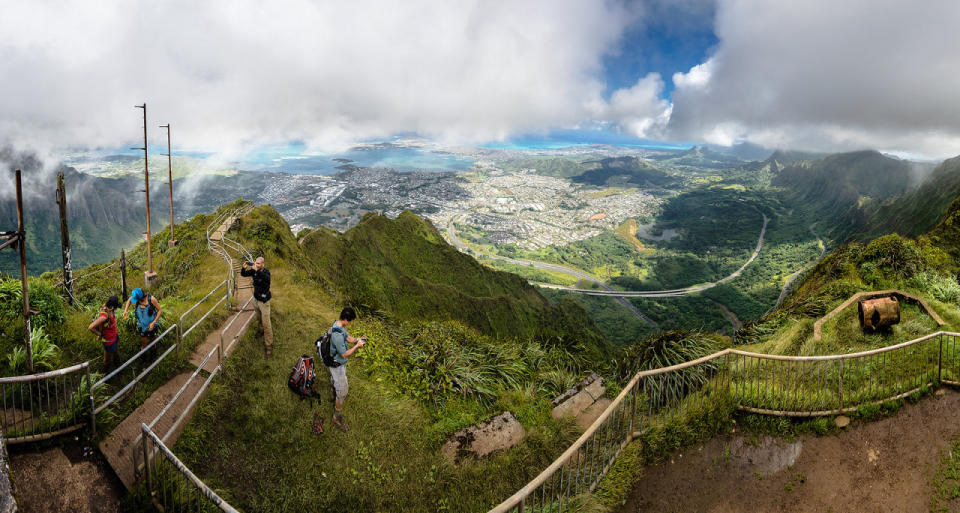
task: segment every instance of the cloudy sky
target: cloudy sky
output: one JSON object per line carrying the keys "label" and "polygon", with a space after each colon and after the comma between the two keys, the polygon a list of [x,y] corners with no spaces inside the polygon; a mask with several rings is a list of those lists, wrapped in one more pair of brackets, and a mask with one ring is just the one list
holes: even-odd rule
{"label": "cloudy sky", "polygon": [[134,105],[147,101],[152,138],[159,143],[158,124],[172,123],[177,147],[226,153],[296,140],[315,150],[339,150],[354,142],[412,133],[451,144],[479,143],[570,128],[599,129],[657,140],[727,144],[746,141],[766,146],[827,151],[874,148],[910,156],[937,158],[960,154],[960,29],[960,3],[953,0],[897,1],[888,0],[800,1],[736,0],[461,0],[353,1],[280,0],[142,1],[100,0],[93,2],[0,0],[0,144],[49,150],[77,147],[118,147],[134,143],[142,124]]}

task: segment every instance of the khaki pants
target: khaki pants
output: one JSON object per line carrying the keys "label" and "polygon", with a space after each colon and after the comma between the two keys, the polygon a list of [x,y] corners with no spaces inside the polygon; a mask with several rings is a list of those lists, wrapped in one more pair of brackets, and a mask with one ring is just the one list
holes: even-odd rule
{"label": "khaki pants", "polygon": [[263,302],[255,299],[254,301],[255,307],[259,314],[261,327],[263,331],[264,343],[266,347],[270,348],[273,344],[273,338],[272,327],[270,317],[270,306],[269,301]]}

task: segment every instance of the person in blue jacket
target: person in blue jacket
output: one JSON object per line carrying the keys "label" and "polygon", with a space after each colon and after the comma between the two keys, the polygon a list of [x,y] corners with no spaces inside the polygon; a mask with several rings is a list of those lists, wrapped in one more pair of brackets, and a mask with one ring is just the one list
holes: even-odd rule
{"label": "person in blue jacket", "polygon": [[125,320],[128,314],[128,310],[131,305],[134,305],[134,314],[137,321],[137,330],[140,337],[141,345],[141,349],[143,349],[156,338],[158,330],[158,323],[163,310],[157,298],[148,293],[145,293],[141,288],[137,288],[132,291],[130,299],[125,304],[122,316]]}

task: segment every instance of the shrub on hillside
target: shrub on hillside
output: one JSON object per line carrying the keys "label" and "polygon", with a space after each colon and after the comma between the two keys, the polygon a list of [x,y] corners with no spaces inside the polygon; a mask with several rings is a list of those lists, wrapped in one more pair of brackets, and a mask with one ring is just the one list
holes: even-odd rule
{"label": "shrub on hillside", "polygon": [[495,398],[500,390],[532,386],[543,394],[559,394],[575,380],[574,370],[568,366],[577,360],[560,347],[546,348],[533,341],[525,342],[505,341],[486,336],[456,321],[415,321],[396,324],[378,320],[365,320],[355,329],[369,336],[369,349],[361,354],[366,370],[379,381],[386,381],[397,387],[400,392],[425,401],[436,403],[452,395],[490,400]]}
{"label": "shrub on hillside", "polygon": [[[59,357],[60,351],[59,347],[52,342],[49,336],[44,330],[42,326],[36,326],[31,331],[31,344],[33,351],[33,362],[35,370],[53,370],[59,367]],[[12,373],[17,373],[26,369],[27,355],[26,347],[21,346],[16,346],[7,358],[8,365]]]}
{"label": "shrub on hillside", "polygon": [[[32,322],[38,325],[46,326],[63,323],[64,317],[64,300],[48,282],[36,279],[28,279],[30,307],[39,312],[32,316]],[[0,318],[10,319],[22,316],[22,284],[20,280],[8,279],[0,281]]]}
{"label": "shrub on hillside", "polygon": [[861,267],[866,263],[874,263],[879,270],[890,271],[903,278],[908,278],[925,269],[926,265],[922,254],[913,241],[896,234],[891,234],[875,239],[864,249],[861,259]]}
{"label": "shrub on hillside", "polygon": [[[719,346],[715,339],[702,333],[676,330],[659,332],[625,348],[615,363],[616,375],[622,382],[631,379],[637,372],[673,366],[707,356],[717,351]],[[652,402],[658,406],[676,402],[691,392],[699,389],[716,371],[718,367],[715,362],[709,362],[664,374],[657,378],[647,380],[644,387]]]}
{"label": "shrub on hillside", "polygon": [[933,272],[927,271],[914,275],[908,282],[909,285],[932,295],[938,300],[947,303],[955,303],[960,297],[960,284],[954,278],[943,276]]}

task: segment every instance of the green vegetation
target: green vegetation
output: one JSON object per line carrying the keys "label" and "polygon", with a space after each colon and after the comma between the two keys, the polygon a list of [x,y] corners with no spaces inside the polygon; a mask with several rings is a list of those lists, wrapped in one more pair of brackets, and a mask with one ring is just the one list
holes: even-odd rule
{"label": "green vegetation", "polygon": [[[299,245],[275,210],[260,206],[243,219],[236,231],[244,245],[264,254],[273,276],[274,359],[264,361],[258,339],[246,335],[174,449],[192,470],[241,510],[305,509],[375,511],[483,511],[502,500],[535,475],[577,437],[574,426],[551,418],[551,398],[600,364],[595,343],[589,337],[545,336],[546,332],[507,335],[483,331],[457,320],[446,320],[455,310],[439,313],[406,309],[420,288],[381,289],[396,303],[366,306],[360,320],[349,328],[354,335],[368,335],[371,341],[347,365],[351,389],[344,408],[352,431],[344,434],[329,425],[322,438],[309,431],[316,403],[300,401],[284,386],[289,367],[299,354],[313,354],[313,342],[334,320],[340,301],[373,297],[370,290],[375,285],[395,280],[435,284],[440,291],[497,291],[523,298],[529,288],[519,278],[485,269],[446,245],[429,224],[406,214],[394,221],[368,215],[360,226],[343,234],[310,232]],[[449,434],[506,410],[513,412],[528,433],[517,449],[450,466],[438,453]],[[320,409],[329,419],[325,370],[320,366],[317,384],[324,401]],[[581,313],[576,321],[593,331],[590,321]],[[435,266],[442,256],[453,270]],[[288,472],[290,461],[297,461],[297,473]],[[324,277],[319,288],[313,275]],[[467,305],[476,300],[464,294]],[[579,311],[571,304],[566,311]]]}
{"label": "green vegetation", "polygon": [[593,321],[600,333],[613,344],[619,346],[630,344],[654,332],[653,328],[630,312],[614,298],[598,296],[592,296],[576,293],[570,293],[555,289],[541,288],[540,292],[552,302],[570,301],[574,302],[584,310]]}
{"label": "green vegetation", "polygon": [[490,336],[589,341],[591,347],[600,348],[603,344],[583,310],[567,300],[551,306],[526,280],[512,274],[491,270],[446,243],[439,232],[428,222],[406,211],[394,220],[368,213],[358,225],[340,235],[329,230],[316,230],[302,239],[311,267],[308,271],[315,279],[325,284],[340,303],[356,305],[365,312],[385,315],[397,320],[430,319],[456,319]]}
{"label": "green vegetation", "polygon": [[960,434],[954,436],[951,446],[947,452],[942,454],[940,462],[932,481],[932,492],[930,502],[930,512],[944,512],[955,511],[960,505]]}
{"label": "green vegetation", "polygon": [[[104,376],[102,343],[86,329],[109,295],[121,295],[118,267],[99,272],[113,262],[75,270],[75,295],[77,302],[72,306],[67,306],[61,290],[53,285],[63,280],[59,270],[29,279],[31,307],[40,312],[32,317],[35,371],[67,367],[85,361],[90,361],[91,373],[95,380]],[[202,215],[177,226],[178,245],[168,249],[169,231],[165,229],[154,235],[154,266],[161,278],[152,292],[160,300],[164,310],[160,325],[162,330],[174,323],[178,317],[226,277],[227,264],[207,250],[205,228],[216,215]],[[188,363],[192,351],[206,335],[227,316],[224,308],[214,313],[181,343],[179,347],[122,400],[98,415],[98,436],[103,437],[124,417],[143,402],[155,389],[175,375],[193,367]],[[21,313],[21,286],[19,280],[3,279],[0,283],[0,353],[6,355],[0,362],[0,376],[18,375],[25,372],[26,352],[24,342],[25,328]],[[126,320],[118,319],[120,364],[140,350],[140,344],[132,317]],[[99,404],[146,367],[149,361],[133,364],[105,386],[97,388],[94,392]],[[141,245],[128,253],[128,285],[131,289],[141,282],[146,263],[145,245]],[[186,318],[187,325],[194,322],[217,301],[214,297]],[[161,352],[177,340],[173,332],[161,342]],[[75,406],[84,411],[90,404],[84,399]]]}

